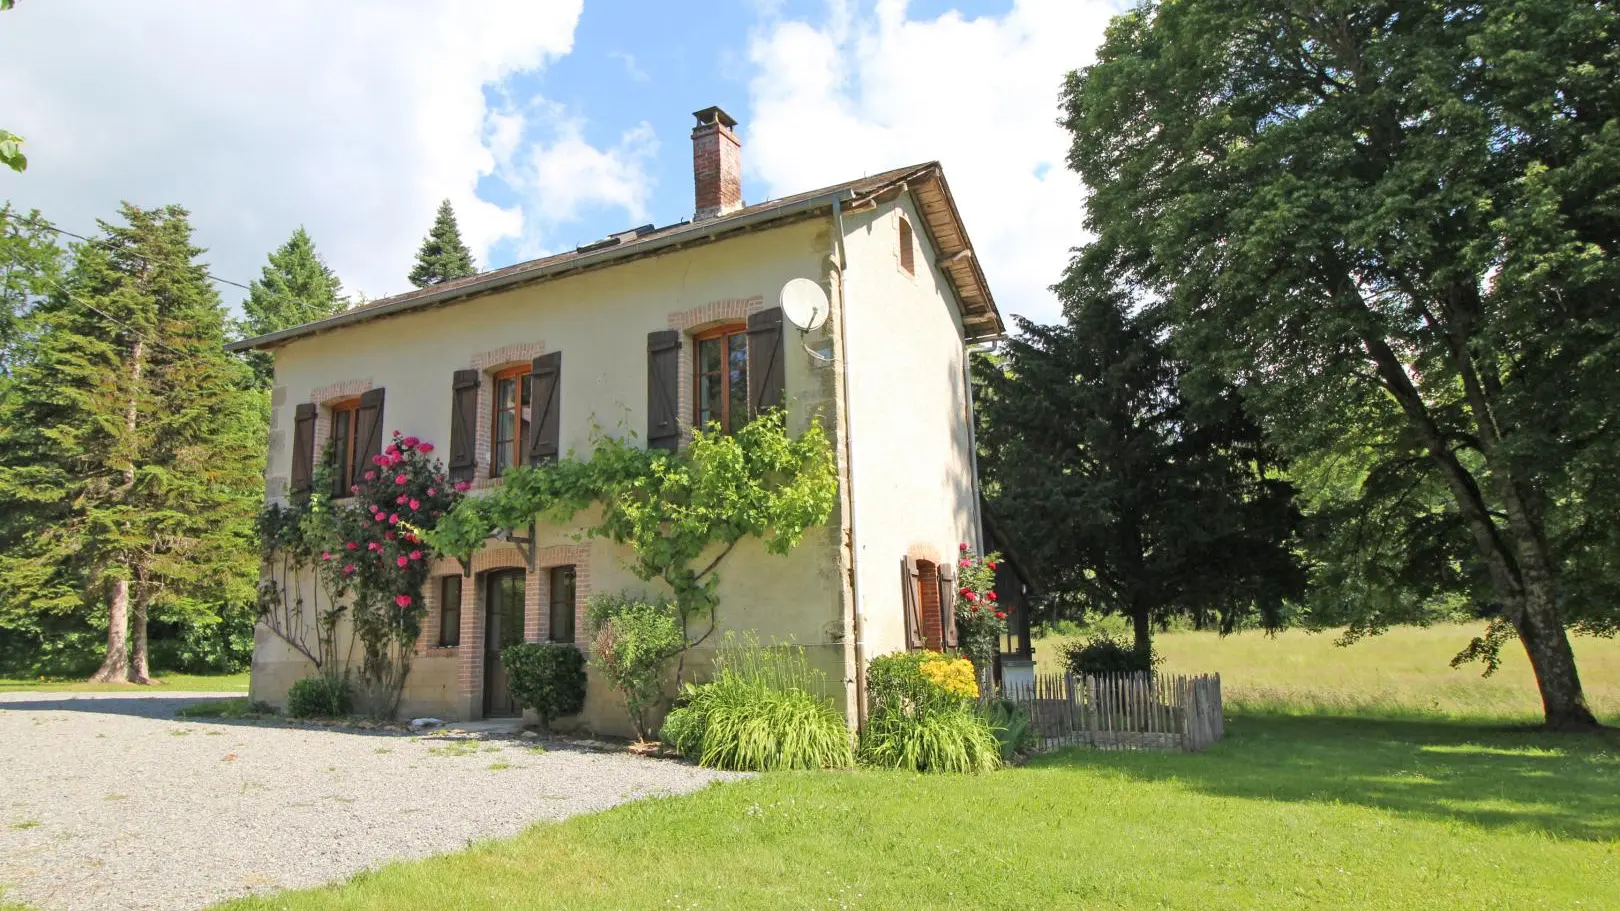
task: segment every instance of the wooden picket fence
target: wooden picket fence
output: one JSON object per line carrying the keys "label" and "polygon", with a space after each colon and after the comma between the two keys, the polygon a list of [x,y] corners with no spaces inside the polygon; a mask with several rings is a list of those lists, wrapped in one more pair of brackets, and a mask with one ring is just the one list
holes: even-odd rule
{"label": "wooden picket fence", "polygon": [[1201,750],[1225,736],[1219,674],[1193,676],[1138,673],[1075,677],[1071,674],[1037,675],[1033,684],[1003,686],[999,697],[1022,706],[1028,713],[1036,736],[1046,749],[1075,745],[1107,749]]}

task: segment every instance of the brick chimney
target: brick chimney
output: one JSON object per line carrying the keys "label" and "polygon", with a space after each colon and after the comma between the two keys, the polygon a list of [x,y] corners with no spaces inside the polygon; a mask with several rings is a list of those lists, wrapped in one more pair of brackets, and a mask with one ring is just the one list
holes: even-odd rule
{"label": "brick chimney", "polygon": [[740,180],[741,148],[733,128],[737,121],[719,107],[713,106],[693,113],[698,122],[692,133],[696,208],[694,221],[701,221],[731,213],[742,207]]}

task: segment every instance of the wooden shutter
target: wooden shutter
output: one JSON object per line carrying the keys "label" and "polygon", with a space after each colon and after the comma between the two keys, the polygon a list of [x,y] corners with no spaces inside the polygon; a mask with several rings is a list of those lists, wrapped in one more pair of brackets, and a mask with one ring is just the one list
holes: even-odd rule
{"label": "wooden shutter", "polygon": [[366,471],[374,467],[372,459],[382,453],[382,426],[384,389],[376,388],[362,393],[355,415],[355,449],[352,455],[353,476],[358,484]]}
{"label": "wooden shutter", "polygon": [[676,330],[663,330],[648,333],[648,448],[661,448],[673,451],[680,446],[680,426],[678,418],[680,332]]}
{"label": "wooden shutter", "polygon": [[526,443],[528,463],[534,465],[556,461],[559,453],[559,419],[561,352],[549,352],[533,359],[531,370],[531,416]]}
{"label": "wooden shutter", "polygon": [[903,604],[905,619],[907,648],[920,648],[925,646],[921,612],[919,580],[919,569],[915,560],[909,557],[904,557],[901,562],[902,574]]}
{"label": "wooden shutter", "polygon": [[779,307],[765,310],[749,315],[747,322],[748,346],[748,393],[751,418],[769,409],[782,407],[784,400],[784,360],[783,311]]}
{"label": "wooden shutter", "polygon": [[475,369],[454,370],[452,384],[452,405],[448,469],[448,477],[452,482],[471,481],[476,474],[477,458],[476,454],[478,393],[481,377],[480,371]]}
{"label": "wooden shutter", "polygon": [[311,493],[313,485],[314,459],[314,438],[318,407],[311,403],[301,403],[296,406],[292,447],[291,492],[294,498],[305,498]]}
{"label": "wooden shutter", "polygon": [[959,641],[956,623],[955,606],[957,595],[956,569],[948,564],[941,564],[937,570],[940,617],[943,645],[948,648],[958,647]]}

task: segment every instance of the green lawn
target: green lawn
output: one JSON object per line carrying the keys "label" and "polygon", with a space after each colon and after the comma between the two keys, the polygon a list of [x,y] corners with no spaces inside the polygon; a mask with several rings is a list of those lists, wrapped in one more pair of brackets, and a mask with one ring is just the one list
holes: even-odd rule
{"label": "green lawn", "polygon": [[[382,909],[630,908],[725,908],[1452,909],[1620,908],[1620,736],[1547,736],[1521,727],[1535,718],[1536,700],[1517,653],[1495,679],[1446,667],[1466,630],[1454,627],[1399,631],[1343,650],[1326,637],[1293,632],[1277,638],[1179,633],[1160,639],[1169,669],[1218,670],[1239,708],[1230,713],[1227,740],[1201,755],[1067,752],[984,777],[929,777],[880,772],[773,774],[684,797],[652,800],[556,824],[450,856],[389,866],[341,885],[234,903],[231,911]],[[1610,718],[1620,720],[1620,645],[1584,639],[1577,645],[1593,702]]]}
{"label": "green lawn", "polygon": [[[1534,721],[1540,714],[1540,701],[1523,649],[1512,641],[1504,648],[1502,668],[1489,678],[1482,677],[1479,664],[1450,669],[1449,661],[1484,625],[1445,625],[1423,629],[1403,628],[1344,647],[1333,644],[1337,635],[1291,630],[1272,638],[1258,631],[1222,637],[1214,633],[1180,632],[1155,636],[1155,649],[1164,657],[1163,670],[1194,673],[1220,672],[1227,707],[1257,712],[1338,716]],[[1573,641],[1586,694],[1595,712],[1613,724],[1620,724],[1620,640],[1576,636]],[[1036,640],[1037,670],[1061,670],[1060,650],[1070,639],[1055,637]]]}
{"label": "green lawn", "polygon": [[246,693],[249,687],[249,673],[222,675],[199,675],[179,674],[167,675],[157,678],[150,687],[124,683],[95,684],[77,680],[47,680],[0,677],[0,693],[26,691],[54,692],[61,691],[84,692],[152,692],[164,690],[176,692],[235,692]]}
{"label": "green lawn", "polygon": [[1620,908],[1620,744],[1610,738],[1570,738],[1435,722],[1244,716],[1231,719],[1229,739],[1203,755],[1064,752],[1024,768],[982,777],[928,777],[881,772],[775,774],[682,797],[645,801],[595,816],[536,826],[517,838],[426,861],[393,865],[338,886],[230,904],[230,909],[312,909],[705,908],[856,908],[1513,909]]}

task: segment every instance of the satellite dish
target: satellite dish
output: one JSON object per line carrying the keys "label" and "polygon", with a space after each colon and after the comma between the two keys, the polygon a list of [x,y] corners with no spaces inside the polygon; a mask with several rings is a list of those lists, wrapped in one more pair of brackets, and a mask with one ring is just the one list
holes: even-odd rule
{"label": "satellite dish", "polygon": [[830,312],[829,298],[820,283],[799,276],[787,282],[780,291],[779,302],[786,319],[802,331],[812,331],[822,326]]}

